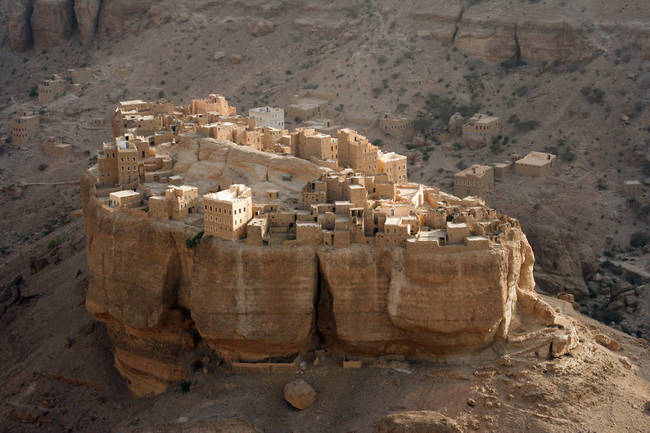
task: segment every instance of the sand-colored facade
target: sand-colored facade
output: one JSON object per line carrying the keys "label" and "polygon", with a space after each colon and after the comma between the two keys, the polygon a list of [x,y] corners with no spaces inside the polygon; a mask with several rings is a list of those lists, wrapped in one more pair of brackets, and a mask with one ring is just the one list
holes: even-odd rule
{"label": "sand-colored facade", "polygon": [[461,197],[471,196],[484,197],[486,194],[494,189],[494,168],[490,166],[476,164],[459,172],[454,175],[454,195]]}
{"label": "sand-colored facade", "polygon": [[462,136],[464,144],[469,147],[480,147],[488,144],[504,130],[500,118],[483,114],[477,113],[464,122],[462,128]]}
{"label": "sand-colored facade", "polygon": [[40,126],[40,116],[36,113],[32,113],[20,112],[13,120],[11,127],[11,132],[12,142],[15,144],[26,144],[34,136],[38,133]]}
{"label": "sand-colored facade", "polygon": [[137,207],[141,205],[142,197],[141,193],[130,190],[122,190],[120,191],[112,192],[109,196],[109,206],[115,208],[119,209],[128,208],[133,208]]}
{"label": "sand-colored facade", "polygon": [[246,232],[246,226],[253,216],[253,207],[251,189],[243,185],[236,184],[230,186],[227,190],[203,195],[204,231],[205,235],[212,235],[219,238],[233,240],[242,238]]}
{"label": "sand-colored facade", "polygon": [[384,114],[379,120],[379,126],[382,131],[394,137],[401,138],[405,138],[412,137],[415,132],[415,123],[414,119],[396,115]]}
{"label": "sand-colored facade", "polygon": [[65,90],[65,83],[64,79],[59,76],[55,74],[51,79],[45,79],[41,81],[38,85],[37,89],[38,93],[38,104],[43,105],[48,104],[64,94]]}
{"label": "sand-colored facade", "polygon": [[532,151],[523,158],[520,159],[515,162],[514,167],[515,174],[522,176],[537,177],[541,177],[549,174],[551,170],[555,165],[556,159],[556,155],[542,152]]}

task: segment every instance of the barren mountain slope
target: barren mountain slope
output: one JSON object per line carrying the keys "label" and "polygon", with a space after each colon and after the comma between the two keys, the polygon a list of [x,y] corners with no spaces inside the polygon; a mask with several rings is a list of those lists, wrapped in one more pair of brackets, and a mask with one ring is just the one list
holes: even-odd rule
{"label": "barren mountain slope", "polygon": [[[100,142],[110,138],[110,110],[121,99],[168,97],[178,104],[214,91],[223,94],[241,111],[266,103],[286,108],[296,93],[315,88],[338,95],[334,104],[349,119],[375,119],[386,112],[422,117],[424,125],[442,130],[454,110],[490,112],[504,119],[506,141],[477,150],[464,148],[458,139],[430,133],[412,140],[393,139],[375,128],[364,132],[383,149],[409,154],[409,177],[450,190],[458,167],[507,160],[511,154],[546,149],[560,154],[559,168],[548,178],[505,177],[487,198],[488,205],[519,220],[535,251],[538,291],[574,293],[591,314],[635,335],[648,337],[649,295],[642,276],[647,270],[647,246],[629,247],[632,234],[648,231],[648,210],[629,208],[619,190],[624,180],[649,177],[650,99],[648,1],[557,1],[553,0],[300,2],[294,1],[139,1],[113,0],[74,2],[77,14],[69,36],[61,19],[32,26],[30,0],[0,0],[0,231],[0,288],[3,294],[0,309],[0,352],[3,431],[120,431],[185,417],[189,419],[241,417],[265,431],[371,431],[371,424],[387,413],[415,409],[436,409],[482,431],[648,431],[648,352],[634,340],[581,316],[590,333],[609,333],[622,343],[632,366],[588,338],[577,354],[554,361],[541,361],[528,352],[510,368],[472,359],[450,362],[450,366],[409,365],[410,375],[396,368],[369,368],[345,372],[332,360],[308,369],[304,376],[319,390],[319,400],[312,412],[291,412],[281,399],[281,388],[292,376],[250,377],[229,372],[210,364],[206,377],[198,371],[188,394],[176,388],[154,399],[137,400],[130,396],[114,367],[105,328],[93,324],[83,305],[87,281],[82,222],[73,211],[80,208],[78,179],[91,163]],[[5,142],[11,118],[20,107],[36,107],[29,91],[44,77],[86,64],[95,72],[95,80],[77,95],[68,94],[43,108],[40,134],[24,146]],[[44,138],[57,134],[76,147],[72,161],[55,161],[41,151]],[[46,46],[38,33],[44,25],[58,43]],[[104,127],[90,128],[87,122],[97,116],[107,120]],[[99,3],[95,35],[92,7]],[[612,263],[630,264],[633,273]],[[63,9],[73,2],[55,1]],[[188,364],[204,356],[196,352]],[[606,253],[611,263],[597,260]]]}

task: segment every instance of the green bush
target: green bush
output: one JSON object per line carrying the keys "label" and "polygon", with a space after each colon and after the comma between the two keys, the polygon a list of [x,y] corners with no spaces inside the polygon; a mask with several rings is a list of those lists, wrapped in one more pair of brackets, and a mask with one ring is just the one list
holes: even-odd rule
{"label": "green bush", "polygon": [[205,232],[201,231],[199,233],[192,238],[186,240],[186,247],[190,249],[195,247],[199,244],[202,237],[203,237],[204,233]]}
{"label": "green bush", "polygon": [[63,239],[61,237],[57,237],[57,238],[50,240],[50,241],[47,246],[48,251],[50,251],[59,246],[63,243]]}

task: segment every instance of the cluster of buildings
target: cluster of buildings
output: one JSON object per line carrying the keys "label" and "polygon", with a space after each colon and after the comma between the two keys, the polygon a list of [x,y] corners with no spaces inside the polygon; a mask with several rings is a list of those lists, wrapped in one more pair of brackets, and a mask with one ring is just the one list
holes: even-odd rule
{"label": "cluster of buildings", "polygon": [[[91,81],[93,77],[92,71],[87,68],[80,68],[78,69],[69,69],[65,76],[55,74],[48,78],[41,80],[37,87],[37,99],[39,105],[45,105],[64,95],[68,86],[74,91],[78,91],[83,85]],[[39,133],[40,125],[40,118],[39,113],[35,111],[19,110],[10,123],[10,130],[12,143],[20,145],[28,143],[31,139]],[[71,146],[61,143],[51,143],[52,140],[56,141],[58,138],[52,137],[46,140],[43,145],[45,151],[56,156],[64,156],[69,154]]]}
{"label": "cluster of buildings", "polygon": [[164,181],[172,174],[172,162],[170,156],[156,151],[159,144],[181,142],[185,139],[198,136],[226,140],[261,151],[294,156],[309,160],[321,166],[334,170],[349,168],[364,174],[385,174],[391,182],[407,182],[407,157],[393,152],[384,153],[363,136],[350,129],[340,129],[335,136],[324,134],[312,128],[297,128],[291,132],[272,125],[284,125],[284,120],[281,109],[266,107],[250,109],[251,117],[240,116],[223,96],[212,94],[208,98],[192,100],[189,105],[175,106],[164,100],[149,102],[138,100],[120,102],[112,114],[113,142],[104,143],[98,154],[98,188],[110,188],[133,189],[139,182]]}
{"label": "cluster of buildings", "polygon": [[494,181],[513,171],[516,175],[534,177],[542,177],[548,175],[555,165],[557,158],[555,154],[533,151],[522,158],[518,155],[513,155],[511,161],[496,163],[489,165],[481,165],[475,164],[454,174],[454,194],[460,197],[464,197],[469,195],[479,197],[485,197],[486,193],[494,190]]}
{"label": "cluster of buildings", "polygon": [[[98,196],[108,196],[105,206],[115,208],[138,208],[152,218],[181,220],[193,214],[202,219],[204,234],[227,240],[243,240],[252,245],[327,245],[342,247],[355,243],[433,250],[443,247],[486,248],[504,232],[504,225],[517,224],[487,208],[480,199],[471,197],[460,199],[438,189],[407,181],[407,157],[392,152],[384,153],[364,136],[349,128],[339,129],[334,137],[309,128],[298,128],[291,132],[280,127],[280,111],[269,107],[250,110],[250,117],[240,116],[221,96],[211,95],[184,106],[174,106],[168,102],[127,101],[120,103],[113,114],[112,127],[115,137],[112,142],[103,144],[98,156],[96,189]],[[173,176],[173,160],[163,149],[170,149],[162,143],[182,143],[186,136],[221,138],[262,151],[294,156],[312,161],[321,167],[321,175],[304,186],[300,205],[283,198],[278,190],[267,189],[265,198],[254,200],[250,186],[234,184],[203,194],[195,186],[183,185],[181,176]],[[164,191],[154,191],[146,185],[150,182],[168,183]]]}
{"label": "cluster of buildings", "polygon": [[66,75],[54,74],[52,77],[41,80],[37,87],[38,101],[39,105],[45,105],[64,95],[68,85],[74,91],[78,91],[82,85],[89,83],[93,78],[93,72],[88,68],[79,68],[77,69],[69,69]]}

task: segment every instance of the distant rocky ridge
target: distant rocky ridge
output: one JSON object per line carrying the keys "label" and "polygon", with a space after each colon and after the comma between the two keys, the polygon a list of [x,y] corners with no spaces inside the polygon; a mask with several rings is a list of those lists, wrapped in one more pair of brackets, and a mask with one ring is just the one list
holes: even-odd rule
{"label": "distant rocky ridge", "polygon": [[[258,246],[206,237],[194,248],[185,243],[202,228],[179,221],[165,221],[127,212],[108,212],[95,196],[95,176],[91,170],[82,179],[81,190],[87,239],[87,249],[90,278],[85,307],[106,326],[115,348],[115,365],[129,382],[131,390],[138,395],[162,392],[169,383],[185,378],[183,358],[201,339],[222,358],[229,361],[255,361],[287,356],[324,346],[341,353],[363,355],[400,354],[419,356],[444,356],[475,351],[512,338],[511,323],[517,323],[517,332],[557,325],[558,316],[534,291],[532,250],[516,220],[501,216],[512,223],[501,242],[485,250],[443,250],[436,252],[416,252],[405,249],[356,244],[347,248]],[[194,148],[184,143],[184,157],[178,152],[179,167],[190,172],[203,169],[229,177],[236,173],[253,186],[259,173],[274,165],[292,173],[290,163],[311,164],[293,157],[281,157],[213,140],[209,149],[204,140]],[[577,342],[570,330],[554,353],[564,353]],[[201,160],[219,159],[228,152],[225,165],[201,166]],[[188,154],[196,155],[192,165]]]}
{"label": "distant rocky ridge", "polygon": [[[424,32],[472,57],[493,63],[511,60],[535,63],[550,62],[585,63],[603,52],[602,44],[606,41],[618,40],[620,44],[632,44],[641,48],[646,57],[650,57],[650,31],[644,23],[633,19],[613,20],[599,10],[594,18],[582,17],[574,11],[566,11],[558,5],[528,4],[509,5],[503,1],[489,2],[453,0],[449,1],[434,1],[410,0],[401,4],[412,24],[412,31]],[[152,25],[162,25],[173,20],[182,23],[187,22],[196,10],[208,15],[213,8],[217,15],[218,2],[181,3],[161,0],[13,0],[7,3],[7,29],[9,44],[14,51],[25,51],[32,47],[39,48],[60,45],[78,33],[82,44],[90,45],[95,38],[137,33]],[[304,13],[294,20],[294,27],[302,31],[315,31],[324,38],[338,37],[341,29],[349,27],[354,6],[346,3],[338,10],[349,14],[332,15],[337,9],[333,7],[323,8],[314,3],[248,0],[229,2],[233,8],[239,8],[248,15],[268,17],[284,13]],[[270,33],[275,25],[272,21],[264,20],[264,31],[253,25],[253,35],[259,36]],[[393,2],[379,2],[378,8],[382,15],[388,17],[393,13]],[[362,22],[374,15],[360,11],[358,17]]]}

